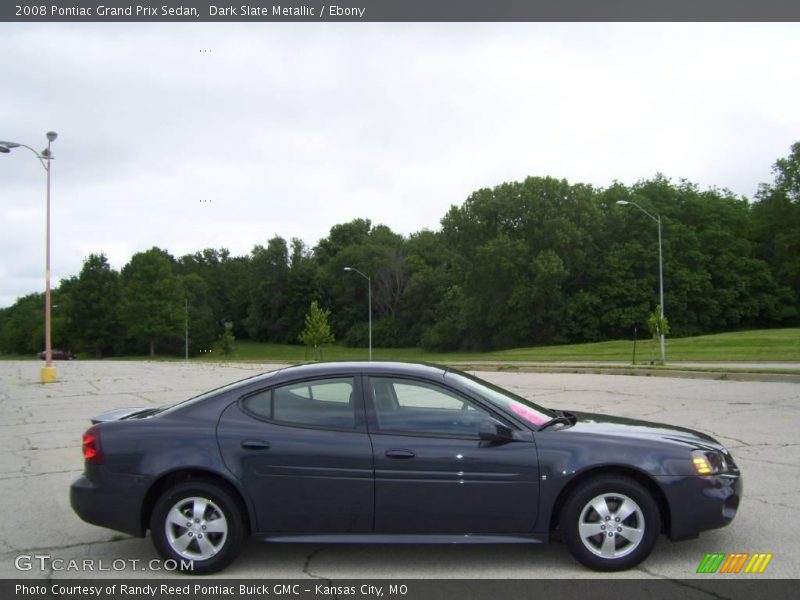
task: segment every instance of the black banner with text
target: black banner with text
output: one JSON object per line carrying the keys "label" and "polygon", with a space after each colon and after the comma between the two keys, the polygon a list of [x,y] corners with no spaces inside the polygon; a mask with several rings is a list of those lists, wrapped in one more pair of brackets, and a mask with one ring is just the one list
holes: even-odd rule
{"label": "black banner with text", "polygon": [[292,600],[321,600],[331,598],[361,600],[383,599],[390,600],[439,600],[443,598],[457,598],[461,600],[512,600],[518,598],[539,598],[553,600],[579,597],[583,600],[603,600],[609,597],[661,599],[708,600],[713,598],[744,599],[766,598],[777,600],[794,597],[795,580],[740,579],[722,579],[699,576],[695,579],[678,580],[652,579],[523,580],[422,580],[384,579],[380,580],[320,579],[255,580],[209,579],[128,580],[96,579],[0,580],[0,597],[9,600],[165,600],[177,598],[184,600],[223,600],[232,598],[254,600],[277,598]]}
{"label": "black banner with text", "polygon": [[647,21],[684,22],[699,21],[722,22],[756,21],[767,22],[800,20],[800,3],[795,0],[344,0],[333,3],[310,1],[245,0],[241,2],[226,2],[218,0],[158,0],[151,3],[126,0],[8,0],[0,4],[0,21],[35,22],[285,22],[305,21],[346,22],[528,22],[604,21],[628,22]]}

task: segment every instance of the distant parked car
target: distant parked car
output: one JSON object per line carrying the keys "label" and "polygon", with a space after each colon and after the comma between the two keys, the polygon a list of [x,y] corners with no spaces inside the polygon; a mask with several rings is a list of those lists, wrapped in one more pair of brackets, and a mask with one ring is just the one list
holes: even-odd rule
{"label": "distant parked car", "polygon": [[[70,351],[66,351],[55,349],[51,351],[53,360],[75,360],[75,355]],[[46,351],[42,351],[37,355],[40,360],[46,360]]]}
{"label": "distant parked car", "polygon": [[193,561],[193,574],[217,572],[235,558],[248,535],[263,541],[386,543],[546,543],[557,529],[578,561],[591,568],[605,571],[631,568],[647,557],[662,532],[674,539],[695,537],[699,532],[728,525],[737,513],[743,482],[730,453],[712,437],[689,429],[631,419],[544,408],[513,393],[456,370],[431,365],[378,362],[350,362],[294,366],[232,384],[171,407],[118,409],[96,416],[83,437],[85,472],[71,486],[71,505],[80,517],[89,522],[142,537],[149,528],[158,553],[177,562]]}

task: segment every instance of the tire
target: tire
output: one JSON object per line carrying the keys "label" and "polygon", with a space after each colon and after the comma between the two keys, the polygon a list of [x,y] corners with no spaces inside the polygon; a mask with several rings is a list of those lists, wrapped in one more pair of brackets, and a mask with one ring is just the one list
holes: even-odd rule
{"label": "tire", "polygon": [[631,568],[643,561],[651,552],[660,533],[661,521],[658,506],[650,493],[636,481],[622,476],[600,476],[592,479],[581,485],[568,497],[561,514],[560,525],[564,540],[573,556],[584,565],[597,571],[617,571]]}
{"label": "tire", "polygon": [[241,504],[228,490],[218,484],[205,480],[189,480],[175,485],[164,492],[155,504],[151,519],[150,526],[153,543],[162,558],[176,561],[178,568],[188,574],[207,574],[219,571],[232,562],[240,552],[245,538],[245,526]]}

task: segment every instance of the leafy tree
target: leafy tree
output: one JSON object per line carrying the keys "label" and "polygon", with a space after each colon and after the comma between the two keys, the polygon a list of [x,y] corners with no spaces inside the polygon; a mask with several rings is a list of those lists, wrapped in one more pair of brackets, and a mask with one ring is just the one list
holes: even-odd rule
{"label": "leafy tree", "polygon": [[[45,319],[45,305],[43,292],[20,297],[12,306],[0,310],[0,353],[7,353],[33,355],[43,350],[45,345],[44,323]],[[53,348],[71,350],[72,344],[68,330],[69,318],[65,310],[65,296],[60,288],[54,288],[52,292],[52,336]]]}
{"label": "leafy tree", "polygon": [[646,324],[652,336],[656,339],[660,339],[661,335],[669,335],[669,324],[667,316],[661,316],[661,307],[659,304],[648,317]]}
{"label": "leafy tree", "polygon": [[659,304],[647,318],[646,325],[651,334],[654,343],[653,350],[655,353],[655,349],[659,344],[662,335],[666,336],[669,332],[669,323],[667,317],[661,315],[661,307]]}
{"label": "leafy tree", "polygon": [[[168,351],[181,351],[185,298],[189,299],[192,345],[204,345],[217,338],[222,323],[231,323],[234,337],[293,344],[303,336],[308,297],[327,307],[328,333],[349,345],[366,345],[368,326],[366,281],[342,269],[354,267],[372,278],[373,338],[377,346],[420,346],[438,349],[494,349],[535,344],[590,341],[627,337],[635,325],[646,323],[658,296],[658,237],[655,222],[633,206],[618,206],[618,200],[633,201],[662,220],[665,302],[673,335],[692,335],[736,328],[787,325],[800,318],[800,141],[773,166],[774,182],[762,185],[753,204],[727,190],[701,190],[693,183],[660,175],[628,185],[617,182],[604,189],[544,176],[479,189],[445,214],[439,231],[420,231],[405,237],[363,218],[336,225],[310,250],[300,240],[275,237],[245,256],[231,257],[227,249],[207,249],[175,259],[157,248],[133,257],[117,279],[102,255],[89,256],[80,275],[63,281],[54,292],[54,346],[100,352],[122,348],[125,352],[155,351],[155,344]],[[33,294],[0,311],[0,351],[30,353],[42,350],[42,294]],[[114,278],[120,291],[119,314],[115,311]]]}
{"label": "leafy tree", "polygon": [[77,350],[92,352],[98,358],[113,348],[116,338],[119,334],[119,274],[111,268],[105,254],[91,254],[85,260],[79,276],[61,284],[60,289],[66,296],[63,303],[70,316],[69,331],[73,348]]}
{"label": "leafy tree", "polygon": [[218,340],[218,346],[222,355],[229,356],[235,351],[235,337],[231,330],[229,327],[225,327]]}
{"label": "leafy tree", "polygon": [[408,270],[405,251],[406,240],[384,225],[373,226],[369,220],[357,219],[348,223],[332,227],[329,236],[319,241],[313,252],[313,257],[319,266],[317,296],[321,302],[336,308],[331,324],[332,331],[348,345],[365,345],[368,316],[368,288],[365,280],[356,274],[347,274],[343,272],[344,267],[352,267],[370,276],[372,281],[373,319],[376,323],[386,317],[387,328],[374,328],[375,345],[392,345],[392,333],[395,329],[391,324],[400,308],[403,292],[408,280]]}
{"label": "leafy tree", "polygon": [[[210,309],[213,322],[221,322],[229,319],[225,313],[229,312],[228,301],[228,289],[225,277],[225,268],[230,259],[229,251],[224,248],[219,249],[207,248],[201,251],[179,257],[174,266],[174,272],[186,282],[186,277],[194,277],[204,282],[205,290],[186,290],[191,304],[197,305],[199,298],[191,297],[198,294],[202,295],[202,305]],[[216,338],[216,332],[213,333],[212,340]]]}
{"label": "leafy tree", "polygon": [[[439,319],[441,305],[449,289],[457,283],[457,275],[452,267],[452,263],[456,255],[445,246],[440,232],[424,230],[410,236],[406,244],[406,263],[408,270],[408,280],[404,288],[397,310],[397,318],[398,326],[395,339],[398,346],[416,346],[439,347],[438,335],[427,335]],[[450,313],[445,311],[441,315],[445,317]]]}
{"label": "leafy tree", "polygon": [[778,159],[774,165],[772,170],[775,176],[774,189],[786,197],[795,204],[800,204],[800,140],[791,146],[789,156]]}
{"label": "leafy tree", "polygon": [[252,287],[252,280],[250,276],[250,261],[248,256],[228,258],[227,253],[221,260],[220,269],[220,285],[211,288],[222,287],[221,297],[223,301],[220,313],[215,313],[216,322],[228,322],[232,324],[232,332],[238,337],[246,337],[246,327],[250,295]]}
{"label": "leafy tree", "polygon": [[348,223],[335,225],[331,228],[328,236],[320,240],[314,250],[315,255],[320,264],[324,265],[333,259],[342,252],[345,248],[353,246],[362,246],[368,237],[372,228],[370,219],[356,219]]}
{"label": "leafy tree", "polygon": [[285,304],[281,315],[284,328],[284,332],[282,340],[285,343],[296,343],[303,329],[304,319],[307,308],[306,302],[309,297],[319,297],[323,294],[319,279],[319,266],[302,240],[295,238],[290,241],[289,270],[284,290]]}
{"label": "leafy tree", "polygon": [[220,327],[214,316],[214,312],[212,308],[213,295],[209,288],[209,284],[200,275],[192,273],[179,278],[185,294],[185,311],[188,310],[189,345],[191,353],[196,353],[202,348],[210,347],[218,335]]}
{"label": "leafy tree", "polygon": [[287,341],[285,337],[288,325],[285,319],[287,300],[285,294],[289,276],[289,259],[287,243],[282,237],[275,237],[269,240],[267,247],[256,246],[251,253],[250,272],[253,283],[247,321],[247,332],[251,339],[280,343]]}
{"label": "leafy tree", "polygon": [[323,346],[331,344],[336,340],[331,330],[328,321],[330,314],[330,310],[319,308],[317,301],[311,302],[310,311],[305,318],[305,328],[299,336],[299,340],[303,342],[306,346],[313,347],[321,360]]}
{"label": "leafy tree", "polygon": [[762,185],[757,195],[757,201],[752,207],[752,224],[753,238],[757,245],[760,257],[768,263],[778,287],[775,296],[784,300],[779,308],[779,315],[772,315],[780,319],[796,319],[800,313],[800,141],[791,146],[790,155],[777,161],[773,167],[775,178],[774,184]]}
{"label": "leafy tree", "polygon": [[184,324],[184,293],[178,277],[173,273],[169,255],[161,249],[155,247],[147,251],[135,254],[121,272],[121,321],[129,335],[147,342],[150,356],[154,356],[157,343],[181,338]]}
{"label": "leafy tree", "polygon": [[471,195],[461,207],[452,207],[442,221],[443,243],[453,251],[452,270],[463,299],[459,304],[464,312],[458,320],[466,326],[460,347],[484,349],[567,340],[563,324],[568,321],[565,298],[570,290],[592,289],[594,273],[585,264],[596,256],[595,231],[601,221],[595,191],[588,185],[570,185],[567,181],[550,178],[529,178],[522,182],[507,183],[491,189],[480,190]]}
{"label": "leafy tree", "polygon": [[445,293],[442,299],[437,304],[436,311],[436,319],[424,332],[421,339],[421,345],[427,349],[438,350],[458,350],[464,347],[468,326],[464,306],[466,302],[465,296],[460,286],[453,284]]}
{"label": "leafy tree", "polygon": [[44,293],[28,294],[20,298],[11,306],[0,310],[0,351],[8,353],[32,355],[41,351],[44,347]]}

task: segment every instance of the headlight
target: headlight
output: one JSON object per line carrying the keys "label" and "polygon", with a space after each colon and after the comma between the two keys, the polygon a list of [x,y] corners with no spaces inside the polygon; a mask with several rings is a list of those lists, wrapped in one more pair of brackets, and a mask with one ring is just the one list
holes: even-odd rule
{"label": "headlight", "polygon": [[692,452],[692,460],[694,468],[699,475],[712,475],[727,472],[728,466],[724,454],[716,451],[702,450],[696,450]]}

